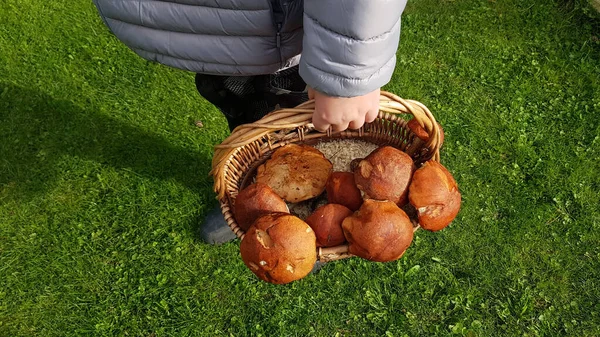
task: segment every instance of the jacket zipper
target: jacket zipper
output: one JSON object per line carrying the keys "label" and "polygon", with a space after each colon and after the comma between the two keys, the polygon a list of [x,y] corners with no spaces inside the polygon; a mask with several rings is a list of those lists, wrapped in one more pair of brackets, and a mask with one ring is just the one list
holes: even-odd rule
{"label": "jacket zipper", "polygon": [[282,8],[280,0],[271,0],[273,15],[275,25],[277,30],[276,35],[276,46],[278,50],[280,59],[280,66],[283,67],[284,63],[281,48],[281,31],[284,20],[284,12]]}

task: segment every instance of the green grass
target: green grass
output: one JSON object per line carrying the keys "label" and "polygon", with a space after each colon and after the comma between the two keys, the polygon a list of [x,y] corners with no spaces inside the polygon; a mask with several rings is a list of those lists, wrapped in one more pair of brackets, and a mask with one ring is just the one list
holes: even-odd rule
{"label": "green grass", "polygon": [[[600,336],[600,81],[600,31],[597,21],[567,10],[552,1],[412,0],[405,13],[396,74],[385,89],[426,104],[445,128],[446,141],[441,160],[456,176],[463,198],[461,213],[450,227],[439,233],[420,232],[401,261],[382,264],[350,259],[327,264],[321,271],[284,287],[259,282],[241,262],[237,241],[220,246],[203,245],[196,233],[206,211],[215,205],[209,171],[212,148],[227,136],[225,119],[195,92],[192,74],[145,62],[117,41],[103,26],[90,1],[57,1],[5,0],[0,3],[0,315],[0,336],[536,336]],[[202,120],[205,128],[194,127],[194,120]]]}

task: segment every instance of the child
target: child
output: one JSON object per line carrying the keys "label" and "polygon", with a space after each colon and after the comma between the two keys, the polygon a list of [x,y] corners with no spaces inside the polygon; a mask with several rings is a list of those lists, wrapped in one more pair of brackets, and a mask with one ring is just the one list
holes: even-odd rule
{"label": "child", "polygon": [[[116,37],[143,58],[176,68],[196,73],[196,86],[201,96],[216,106],[225,116],[231,130],[238,125],[255,121],[276,108],[293,107],[310,98],[315,98],[315,110],[312,121],[317,130],[324,131],[330,128],[335,131],[360,128],[364,123],[372,122],[378,114],[380,88],[389,82],[395,67],[395,58],[400,36],[400,19],[407,0],[145,0],[93,0],[103,20]],[[209,213],[201,230],[202,239],[211,243],[222,243],[235,238],[218,208]]]}

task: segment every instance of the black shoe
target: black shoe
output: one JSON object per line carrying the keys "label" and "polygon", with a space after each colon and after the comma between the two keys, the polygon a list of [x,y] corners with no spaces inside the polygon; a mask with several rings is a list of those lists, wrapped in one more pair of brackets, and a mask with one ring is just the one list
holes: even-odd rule
{"label": "black shoe", "polygon": [[224,218],[219,205],[208,212],[200,228],[200,236],[203,241],[210,244],[222,244],[231,241],[237,238],[236,234],[231,229]]}
{"label": "black shoe", "polygon": [[314,264],[313,268],[309,274],[309,275],[312,274],[316,273],[328,262],[324,262],[318,261]]}

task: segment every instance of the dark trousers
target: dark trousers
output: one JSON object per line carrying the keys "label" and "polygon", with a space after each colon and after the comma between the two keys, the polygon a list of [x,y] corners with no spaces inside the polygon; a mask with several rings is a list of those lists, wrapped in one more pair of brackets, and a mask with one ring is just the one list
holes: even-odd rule
{"label": "dark trousers", "polygon": [[268,113],[278,108],[292,108],[306,101],[308,97],[306,90],[306,85],[298,73],[298,66],[286,69],[274,74],[251,76],[225,76],[196,74],[195,81],[197,89],[201,96],[217,107],[224,115],[228,121],[229,129],[232,130],[239,125],[254,122],[258,120]]}

